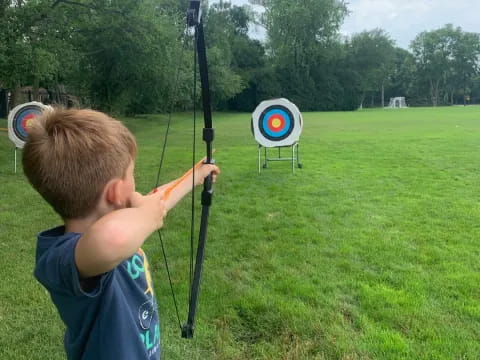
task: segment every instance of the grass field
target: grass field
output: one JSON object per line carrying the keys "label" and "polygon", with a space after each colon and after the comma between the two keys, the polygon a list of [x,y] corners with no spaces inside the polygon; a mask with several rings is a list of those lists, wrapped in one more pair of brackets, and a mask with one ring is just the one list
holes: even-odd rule
{"label": "grass field", "polygon": [[[191,341],[181,339],[175,316],[158,240],[152,236],[144,246],[152,264],[162,326],[163,359],[480,359],[480,107],[431,109],[381,110],[344,113],[306,113],[304,131],[301,140],[302,169],[292,174],[288,163],[274,163],[258,176],[256,146],[250,131],[249,114],[216,114],[216,158],[223,171],[215,188],[195,339]],[[58,219],[27,184],[21,172],[13,174],[13,147],[4,132],[0,132],[0,277],[0,359],[63,359],[62,337],[63,326],[47,294],[32,276],[36,232],[58,224]],[[186,198],[167,218],[164,235],[182,316],[186,317],[189,240],[189,202]],[[166,116],[146,116],[124,120],[137,137],[139,152],[136,173],[138,190],[146,193],[153,187],[166,120]],[[182,174],[191,164],[191,127],[187,114],[178,114],[174,119],[163,177],[164,182]],[[199,143],[198,158],[204,152]],[[3,119],[0,128],[7,127]]]}

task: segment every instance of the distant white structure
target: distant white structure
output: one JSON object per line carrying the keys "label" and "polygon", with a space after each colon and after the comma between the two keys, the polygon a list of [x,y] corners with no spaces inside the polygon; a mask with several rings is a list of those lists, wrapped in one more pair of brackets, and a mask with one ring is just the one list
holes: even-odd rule
{"label": "distant white structure", "polygon": [[405,97],[393,97],[395,98],[390,98],[390,102],[388,108],[407,108]]}

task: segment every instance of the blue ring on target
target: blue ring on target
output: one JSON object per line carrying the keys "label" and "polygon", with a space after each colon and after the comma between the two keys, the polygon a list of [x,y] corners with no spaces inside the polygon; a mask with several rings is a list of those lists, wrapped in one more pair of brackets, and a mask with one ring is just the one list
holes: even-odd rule
{"label": "blue ring on target", "polygon": [[43,110],[39,107],[34,105],[30,105],[22,109],[16,114],[13,120],[12,126],[16,136],[23,141],[26,141],[28,135],[27,132],[26,121],[30,120],[29,117],[33,118],[41,115]]}
{"label": "blue ring on target", "polygon": [[[284,139],[288,137],[292,132],[294,128],[295,120],[291,111],[287,108],[283,106],[279,105],[272,105],[263,111],[259,118],[259,129],[263,136],[269,140],[274,141],[279,141]],[[268,123],[271,118],[276,116],[274,115],[279,115],[283,118],[284,122],[283,127],[278,131],[272,131],[270,128]]]}

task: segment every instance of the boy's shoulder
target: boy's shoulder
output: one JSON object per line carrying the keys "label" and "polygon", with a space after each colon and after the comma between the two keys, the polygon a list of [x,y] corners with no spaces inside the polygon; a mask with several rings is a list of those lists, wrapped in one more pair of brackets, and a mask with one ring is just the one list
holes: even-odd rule
{"label": "boy's shoulder", "polygon": [[76,241],[80,238],[82,234],[69,232],[70,233],[65,233],[65,226],[61,225],[41,232],[38,234],[37,241],[37,250],[36,257],[37,261],[46,251],[53,249],[61,250],[59,245],[65,244],[72,245],[68,247],[75,247]]}
{"label": "boy's shoulder", "polygon": [[59,226],[38,233],[35,259],[34,274],[35,278],[51,292],[64,292],[68,289],[73,294],[78,293],[79,284],[77,271],[75,261],[75,248],[82,234],[76,233],[67,233],[64,226]]}

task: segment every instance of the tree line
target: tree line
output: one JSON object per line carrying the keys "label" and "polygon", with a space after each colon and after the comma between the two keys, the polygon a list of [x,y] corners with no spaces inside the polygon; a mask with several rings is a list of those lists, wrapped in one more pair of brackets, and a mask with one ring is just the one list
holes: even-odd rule
{"label": "tree line", "polygon": [[[251,112],[261,100],[277,97],[287,97],[304,111],[335,110],[353,110],[361,107],[382,106],[390,97],[405,96],[409,105],[443,105],[480,103],[480,36],[450,25],[431,31],[422,32],[412,41],[408,50],[396,46],[394,41],[382,28],[343,37],[339,30],[348,12],[347,4],[340,0],[251,0],[251,4],[262,5],[264,10],[260,13],[251,6],[238,7],[222,1],[204,5],[203,9],[212,93],[215,109]],[[72,102],[111,112],[131,114],[167,111],[172,106],[178,110],[191,108],[199,99],[193,99],[193,59],[192,34],[185,29],[185,12],[188,0],[0,0],[0,88],[9,89],[12,105],[21,102],[21,90],[29,86],[33,100],[40,98],[40,89],[48,91],[47,101],[65,103]],[[259,40],[248,36],[252,24],[261,24],[266,30],[265,39]]]}

